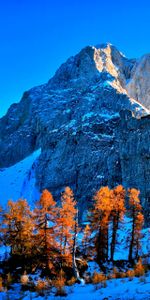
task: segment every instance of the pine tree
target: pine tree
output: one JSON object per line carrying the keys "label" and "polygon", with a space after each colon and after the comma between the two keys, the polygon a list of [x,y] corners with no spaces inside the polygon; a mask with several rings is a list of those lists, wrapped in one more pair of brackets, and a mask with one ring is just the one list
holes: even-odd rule
{"label": "pine tree", "polygon": [[140,247],[141,230],[144,222],[144,218],[142,212],[142,205],[141,207],[139,196],[140,192],[136,189],[133,188],[128,190],[129,196],[129,203],[130,215],[132,219],[132,226],[131,239],[129,249],[129,261],[131,261],[131,263],[134,259],[138,259],[138,254]]}
{"label": "pine tree", "polygon": [[49,269],[50,263],[51,262],[53,263],[55,259],[57,251],[56,232],[55,234],[56,224],[57,212],[56,203],[53,198],[52,194],[47,190],[45,189],[42,193],[39,202],[36,203],[36,207],[34,211],[34,217],[36,224],[35,246],[40,258],[42,258],[44,262],[47,269]]}
{"label": "pine tree", "polygon": [[125,190],[122,185],[119,185],[111,191],[112,210],[111,214],[112,220],[112,231],[111,248],[111,259],[113,262],[115,248],[116,244],[117,231],[119,226],[119,223],[123,217],[125,212]]}

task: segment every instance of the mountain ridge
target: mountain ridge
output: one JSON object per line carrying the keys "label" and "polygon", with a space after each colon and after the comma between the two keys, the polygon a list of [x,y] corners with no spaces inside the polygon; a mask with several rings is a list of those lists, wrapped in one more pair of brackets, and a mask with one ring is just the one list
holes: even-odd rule
{"label": "mountain ridge", "polygon": [[[102,185],[114,186],[121,183],[125,176],[122,161],[122,156],[120,148],[122,130],[120,112],[123,110],[130,110],[132,113],[130,118],[139,119],[143,116],[149,114],[148,106],[144,107],[143,102],[129,97],[126,87],[130,80],[135,80],[131,76],[132,72],[136,74],[136,64],[141,71],[141,63],[134,60],[125,58],[113,45],[108,44],[100,48],[88,46],[84,48],[76,55],[68,59],[66,63],[62,64],[55,74],[47,83],[31,89],[24,93],[20,103],[12,105],[5,116],[0,119],[0,168],[8,167],[20,161],[31,154],[36,150],[41,148],[41,154],[38,161],[35,172],[36,176],[36,184],[40,192],[44,188],[51,190],[56,197],[63,190],[64,186],[69,185],[74,189],[75,194],[78,199],[82,214],[90,204],[93,193]],[[145,74],[140,73],[144,79]]]}

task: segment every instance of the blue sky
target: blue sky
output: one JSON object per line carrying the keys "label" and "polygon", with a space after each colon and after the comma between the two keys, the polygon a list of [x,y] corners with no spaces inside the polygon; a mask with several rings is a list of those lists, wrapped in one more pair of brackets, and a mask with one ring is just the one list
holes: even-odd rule
{"label": "blue sky", "polygon": [[145,53],[150,52],[150,0],[106,0],[15,0],[0,0],[0,40],[1,44],[0,49],[0,117],[4,114],[11,103],[19,101],[24,91],[32,87],[46,82],[54,73],[61,63],[65,61],[68,57],[75,54],[82,48],[87,45],[94,45],[106,42],[110,42],[115,45],[128,57],[138,57]]}

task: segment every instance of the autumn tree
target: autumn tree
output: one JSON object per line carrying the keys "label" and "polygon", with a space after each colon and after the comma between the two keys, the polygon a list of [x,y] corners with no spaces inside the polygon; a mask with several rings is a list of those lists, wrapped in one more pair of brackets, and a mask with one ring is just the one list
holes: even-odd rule
{"label": "autumn tree", "polygon": [[89,254],[90,241],[91,235],[91,229],[89,224],[86,224],[86,225],[83,232],[82,244],[84,253],[86,256]]}
{"label": "autumn tree", "polygon": [[36,249],[36,250],[40,256],[44,261],[46,268],[49,269],[51,264],[55,259],[57,247],[56,236],[55,232],[56,226],[57,211],[56,204],[51,193],[46,189],[42,192],[39,202],[36,203],[36,207],[34,211],[34,217],[36,225],[35,245]]}
{"label": "autumn tree", "polygon": [[15,202],[11,201],[8,201],[8,207],[7,211],[4,215],[3,222],[3,227],[4,243],[9,246],[11,247],[11,254],[13,255],[15,254],[24,256],[31,255],[33,244],[33,237],[34,223],[32,219],[32,214],[26,200],[20,199],[19,200]]}
{"label": "autumn tree", "polygon": [[118,185],[117,187],[112,190],[111,191],[111,195],[112,209],[111,213],[112,223],[112,236],[110,248],[111,254],[110,253],[110,258],[113,262],[114,257],[114,253],[116,244],[117,231],[119,226],[119,223],[122,219],[124,215],[125,211],[125,190],[122,185]]}
{"label": "autumn tree", "polygon": [[66,187],[64,192],[62,193],[61,200],[61,205],[59,209],[59,213],[57,221],[57,229],[58,233],[59,247],[61,254],[61,265],[62,263],[62,266],[64,261],[68,263],[72,264],[75,275],[76,276],[78,276],[77,272],[78,274],[75,258],[76,246],[76,242],[78,230],[78,220],[77,207],[76,209],[77,204],[75,198],[74,200],[74,195],[72,189],[71,191],[70,187]]}
{"label": "autumn tree", "polygon": [[144,221],[144,218],[142,212],[142,207],[140,203],[139,195],[140,193],[137,189],[133,188],[132,188],[128,190],[129,196],[129,205],[130,215],[132,219],[132,224],[131,239],[129,247],[129,261],[133,261],[133,259],[137,259],[138,257],[138,253],[140,248],[140,244],[141,232]]}
{"label": "autumn tree", "polygon": [[112,207],[111,198],[111,192],[109,188],[107,187],[103,187],[98,191],[97,191],[94,197],[94,206],[92,211],[91,220],[91,227],[93,231],[96,231],[95,243],[96,249],[97,261],[98,263],[103,262],[108,260],[108,228],[110,215]]}

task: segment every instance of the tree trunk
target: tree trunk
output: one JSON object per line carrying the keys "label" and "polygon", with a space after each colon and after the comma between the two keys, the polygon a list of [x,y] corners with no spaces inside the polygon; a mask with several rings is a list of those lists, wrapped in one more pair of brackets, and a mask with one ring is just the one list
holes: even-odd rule
{"label": "tree trunk", "polygon": [[45,239],[44,243],[46,244],[44,246],[45,250],[44,248],[46,263],[46,268],[48,271],[49,267],[49,259],[48,248],[47,233],[47,228],[48,230],[47,223],[47,216],[45,216],[45,220],[44,231],[44,241]]}
{"label": "tree trunk", "polygon": [[96,243],[97,255],[97,262],[100,266],[100,263],[102,259],[102,252],[101,237],[101,229],[99,225],[99,228],[98,235]]}
{"label": "tree trunk", "polygon": [[132,225],[132,229],[131,240],[129,248],[129,261],[132,262],[133,260],[133,253],[134,239],[135,224],[135,214],[133,210],[133,216]]}
{"label": "tree trunk", "polygon": [[77,280],[81,281],[81,280],[77,266],[76,261],[76,247],[77,231],[77,221],[76,219],[75,226],[74,234],[73,243],[73,247],[72,258],[72,262],[74,275]]}
{"label": "tree trunk", "polygon": [[111,246],[111,256],[110,258],[112,262],[114,259],[114,255],[116,243],[116,239],[118,227],[119,219],[119,214],[116,215],[118,216],[114,216],[113,221],[112,237]]}

